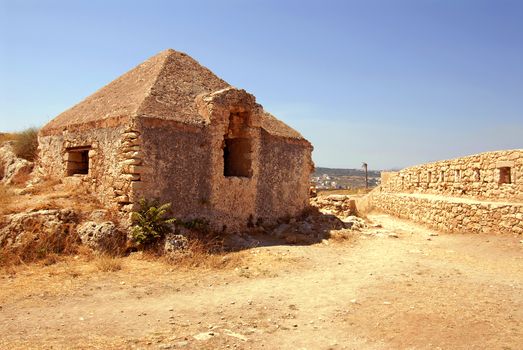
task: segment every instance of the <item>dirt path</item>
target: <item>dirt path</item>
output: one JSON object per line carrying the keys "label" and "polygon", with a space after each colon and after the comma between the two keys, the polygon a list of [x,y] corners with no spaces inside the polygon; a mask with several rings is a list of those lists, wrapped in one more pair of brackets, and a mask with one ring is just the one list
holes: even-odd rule
{"label": "dirt path", "polygon": [[[232,269],[178,271],[167,265],[134,257],[122,259],[123,269],[116,272],[99,272],[89,263],[74,261],[42,267],[24,269],[13,276],[0,276],[0,349],[44,348],[65,349],[75,348],[212,349],[230,348],[253,349],[520,349],[523,342],[523,246],[517,237],[499,237],[475,235],[448,235],[428,236],[431,232],[421,227],[382,215],[374,215],[369,219],[384,226],[340,243],[331,242],[307,246],[279,246],[258,248],[243,252],[243,263]],[[393,231],[399,238],[390,237]]]}

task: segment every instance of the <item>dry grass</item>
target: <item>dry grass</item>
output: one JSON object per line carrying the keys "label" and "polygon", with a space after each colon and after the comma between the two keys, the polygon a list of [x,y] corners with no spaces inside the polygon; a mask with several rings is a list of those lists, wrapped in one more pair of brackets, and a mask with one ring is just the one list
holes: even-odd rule
{"label": "dry grass", "polygon": [[196,268],[215,269],[229,269],[241,266],[246,256],[241,252],[225,252],[223,246],[222,242],[220,239],[208,237],[200,237],[196,236],[189,237],[188,249],[182,250],[174,256],[164,257],[167,262],[178,267],[190,269]]}
{"label": "dry grass", "polygon": [[17,178],[12,180],[12,184],[19,187],[24,187],[31,178],[31,172],[25,172],[25,171],[22,173],[18,173],[20,174],[16,177]]}
{"label": "dry grass", "polygon": [[69,185],[61,184],[61,180],[51,179],[45,179],[24,190],[24,195],[16,196],[16,200],[12,204],[9,211],[4,210],[4,213],[8,213],[39,210],[56,209],[62,209],[73,208],[81,215],[90,213],[94,210],[99,209],[103,207],[98,200],[91,194],[79,187],[73,187]]}
{"label": "dry grass", "polygon": [[55,263],[59,258],[58,254],[69,255],[78,253],[79,239],[72,225],[65,225],[56,231],[52,231],[46,230],[37,223],[30,232],[26,232],[23,236],[19,236],[20,242],[14,246],[0,248],[0,266],[9,268],[9,266],[29,263],[39,261],[46,265]]}
{"label": "dry grass", "polygon": [[336,242],[342,242],[351,240],[355,239],[355,235],[354,232],[347,229],[341,229],[339,230],[331,230],[329,234],[329,239]]}
{"label": "dry grass", "polygon": [[0,133],[0,144],[5,143],[3,142],[11,141],[15,140],[16,136],[16,134],[14,133]]}
{"label": "dry grass", "polygon": [[122,269],[122,260],[121,258],[105,255],[100,255],[100,256],[96,258],[95,263],[96,266],[99,271],[106,272],[113,272],[118,271]]}
{"label": "dry grass", "polygon": [[318,196],[325,196],[334,194],[339,195],[361,195],[369,193],[373,188],[365,189],[367,188],[356,188],[352,189],[322,189],[317,192]]}
{"label": "dry grass", "polygon": [[6,214],[9,210],[10,205],[12,204],[15,199],[15,195],[13,191],[8,187],[2,184],[0,184],[0,215],[2,215]]}
{"label": "dry grass", "polygon": [[[46,265],[52,264],[69,256],[79,254],[88,257],[90,250],[81,245],[73,223],[63,225],[55,232],[44,227],[41,223],[35,222],[31,227],[24,227],[24,232],[19,236],[21,240],[15,247],[0,247],[0,266],[4,269],[36,262]],[[80,219],[87,217],[93,210],[101,207],[94,197],[76,188],[61,184],[55,180],[44,180],[31,188],[30,193],[18,195],[14,193],[14,187],[2,185],[0,183],[0,225],[2,225],[3,215],[38,210],[74,208]],[[109,249],[119,255],[126,249],[121,239],[114,242],[114,248]]]}
{"label": "dry grass", "polygon": [[38,141],[37,137],[38,133],[38,128],[28,128],[28,129],[12,134],[14,137],[14,142],[13,146],[15,154],[19,157],[30,161],[34,161],[37,156]]}
{"label": "dry grass", "polygon": [[49,177],[45,177],[43,178],[39,178],[39,182],[35,183],[30,189],[26,189],[26,193],[33,195],[45,194],[46,193],[54,192],[54,188],[55,186],[60,184],[62,182],[58,179],[54,179]]}

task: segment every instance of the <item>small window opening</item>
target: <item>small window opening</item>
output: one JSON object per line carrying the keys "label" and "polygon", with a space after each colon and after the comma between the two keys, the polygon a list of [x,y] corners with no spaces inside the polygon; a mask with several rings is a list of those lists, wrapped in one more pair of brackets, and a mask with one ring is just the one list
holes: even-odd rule
{"label": "small window opening", "polygon": [[432,173],[430,170],[428,173],[427,183],[431,183],[432,181]]}
{"label": "small window opening", "polygon": [[475,168],[474,171],[474,180],[476,181],[480,181],[481,179],[480,169],[479,168]]}
{"label": "small window opening", "polygon": [[510,184],[511,182],[511,168],[509,167],[500,167],[499,170],[499,183],[502,184]]}
{"label": "small window opening", "polygon": [[67,176],[71,176],[77,174],[84,174],[82,175],[88,174],[89,170],[89,148],[78,148],[74,149],[67,149]]}
{"label": "small window opening", "polygon": [[441,171],[440,174],[440,182],[444,182],[445,180],[445,171]]}
{"label": "small window opening", "polygon": [[454,177],[454,181],[456,182],[460,182],[461,178],[461,175],[460,170],[456,169],[455,172]]}
{"label": "small window opening", "polygon": [[421,174],[419,173],[417,173],[417,180],[416,185],[419,186],[420,184],[421,178]]}
{"label": "small window opening", "polygon": [[252,177],[251,164],[251,143],[249,139],[245,138],[233,138],[229,139],[225,139],[224,152],[224,176],[248,177]]}

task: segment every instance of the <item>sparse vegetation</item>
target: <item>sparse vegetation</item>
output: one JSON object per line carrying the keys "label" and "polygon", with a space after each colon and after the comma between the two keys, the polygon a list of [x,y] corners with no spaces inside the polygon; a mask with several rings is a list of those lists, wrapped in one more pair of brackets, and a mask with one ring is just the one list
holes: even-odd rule
{"label": "sparse vegetation", "polygon": [[244,262],[245,258],[244,252],[225,253],[223,249],[223,243],[221,239],[208,237],[202,238],[195,236],[191,236],[188,240],[189,242],[187,250],[182,252],[179,255],[166,257],[165,258],[169,263],[174,264],[178,267],[189,268],[228,269],[238,267]]}
{"label": "sparse vegetation", "polygon": [[0,145],[5,142],[14,140],[15,138],[15,134],[13,133],[0,133]]}
{"label": "sparse vegetation", "polygon": [[9,208],[9,204],[11,204],[13,200],[14,194],[14,192],[8,187],[2,184],[0,184],[0,215],[6,214]]}
{"label": "sparse vegetation", "polygon": [[122,269],[122,263],[121,259],[116,257],[105,255],[100,255],[96,261],[96,266],[100,271],[105,272],[113,272],[118,271]]}
{"label": "sparse vegetation", "polygon": [[317,195],[330,195],[334,194],[341,195],[363,195],[368,193],[373,189],[358,188],[355,188],[351,189],[318,189],[317,193],[319,194]]}
{"label": "sparse vegetation", "polygon": [[349,230],[342,229],[340,230],[331,230],[329,235],[329,239],[333,241],[340,242],[341,242],[348,240],[355,239],[355,233]]}
{"label": "sparse vegetation", "polygon": [[35,161],[37,154],[38,141],[37,137],[38,133],[38,128],[29,128],[20,132],[11,134],[13,138],[14,144],[14,150],[15,154],[19,157],[31,161]]}
{"label": "sparse vegetation", "polygon": [[201,218],[197,218],[192,220],[181,222],[180,220],[179,224],[188,229],[191,230],[197,231],[201,233],[206,234],[210,233],[210,224],[208,220]]}
{"label": "sparse vegetation", "polygon": [[32,230],[23,235],[19,236],[20,240],[17,244],[9,247],[2,247],[0,250],[0,266],[7,267],[11,265],[15,265],[38,261],[43,261],[45,265],[52,264],[57,261],[57,254],[72,254],[76,253],[79,245],[79,239],[71,225],[67,225],[55,231],[47,230],[39,224],[35,224]]}
{"label": "sparse vegetation", "polygon": [[142,198],[139,203],[141,208],[137,211],[132,213],[132,218],[133,224],[131,233],[134,241],[140,245],[147,246],[152,244],[158,241],[166,235],[171,229],[170,224],[174,223],[177,219],[173,218],[167,218],[166,216],[169,211],[171,204],[167,203],[161,204],[157,199],[149,200]]}

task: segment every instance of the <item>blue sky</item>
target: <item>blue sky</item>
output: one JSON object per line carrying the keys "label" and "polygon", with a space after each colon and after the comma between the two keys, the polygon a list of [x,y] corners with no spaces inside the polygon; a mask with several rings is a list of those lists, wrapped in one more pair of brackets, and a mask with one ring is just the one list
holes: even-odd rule
{"label": "blue sky", "polygon": [[317,166],[354,168],[366,161],[371,169],[395,168],[497,149],[523,148],[523,0],[460,0],[262,1],[250,0],[192,1],[89,1],[0,0],[0,131],[12,131],[44,124],[58,114],[149,57],[167,48],[186,52],[231,84],[253,93],[265,108],[301,132],[315,147],[313,157]]}

